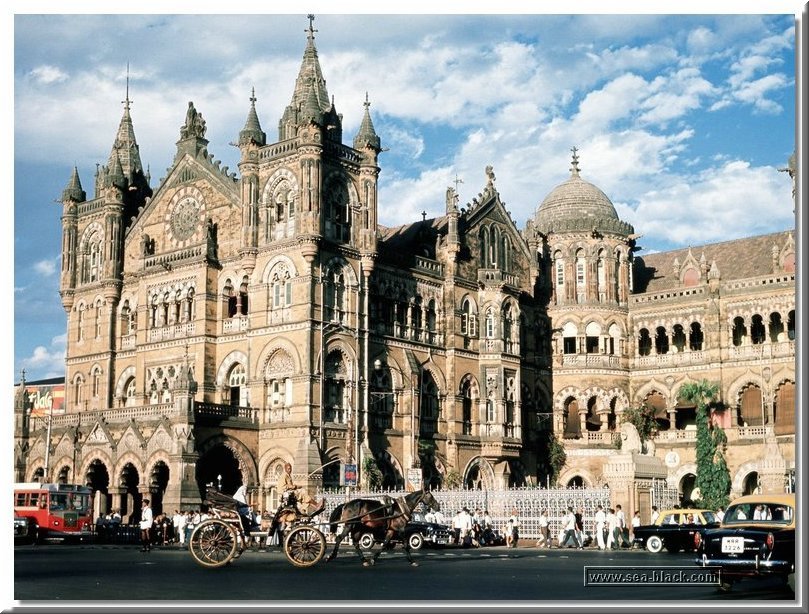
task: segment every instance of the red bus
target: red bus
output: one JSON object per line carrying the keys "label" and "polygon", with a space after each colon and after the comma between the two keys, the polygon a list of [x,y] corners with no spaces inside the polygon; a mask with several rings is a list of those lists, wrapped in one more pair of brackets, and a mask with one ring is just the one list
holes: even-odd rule
{"label": "red bus", "polygon": [[89,538],[93,528],[92,505],[92,492],[90,488],[78,485],[61,484],[17,483],[14,487],[14,508],[15,516],[28,518],[29,538],[40,542],[48,537],[67,538]]}

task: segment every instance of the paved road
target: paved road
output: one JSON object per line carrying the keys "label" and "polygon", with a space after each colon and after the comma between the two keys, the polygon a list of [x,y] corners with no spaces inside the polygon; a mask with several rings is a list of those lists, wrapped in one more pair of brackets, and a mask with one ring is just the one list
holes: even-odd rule
{"label": "paved road", "polygon": [[142,554],[136,546],[49,545],[41,546],[17,546],[14,550],[14,598],[22,605],[35,605],[53,600],[118,602],[161,601],[293,602],[388,601],[472,601],[502,605],[515,602],[665,601],[667,605],[707,600],[792,600],[794,595],[775,580],[744,581],[729,595],[719,594],[714,587],[690,585],[654,586],[584,586],[584,566],[629,566],[641,571],[661,566],[694,569],[693,555],[660,553],[655,555],[643,551],[543,550],[534,548],[426,549],[414,554],[420,565],[411,568],[400,550],[383,553],[375,567],[363,568],[352,549],[343,549],[335,561],[304,569],[294,568],[276,546],[265,552],[248,552],[225,568],[205,569],[194,563],[188,552],[173,546]]}

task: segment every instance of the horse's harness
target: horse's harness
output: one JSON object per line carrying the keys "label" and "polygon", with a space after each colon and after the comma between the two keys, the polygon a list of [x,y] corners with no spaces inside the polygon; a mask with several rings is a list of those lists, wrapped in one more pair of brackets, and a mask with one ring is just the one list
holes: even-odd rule
{"label": "horse's harness", "polygon": [[388,514],[380,518],[372,519],[376,522],[387,520],[393,520],[401,517],[410,518],[415,508],[420,504],[426,494],[423,492],[412,508],[408,506],[406,500],[406,496],[402,496],[392,499],[393,504],[400,508],[402,512],[394,513],[393,507],[385,503],[376,508],[367,511],[357,516],[341,521],[344,525],[358,520],[367,515],[383,509]]}

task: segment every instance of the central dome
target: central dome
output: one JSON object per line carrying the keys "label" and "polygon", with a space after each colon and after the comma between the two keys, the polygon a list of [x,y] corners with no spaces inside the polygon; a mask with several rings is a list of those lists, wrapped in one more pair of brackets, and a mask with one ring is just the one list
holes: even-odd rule
{"label": "central dome", "polygon": [[633,232],[632,227],[620,220],[613,204],[601,189],[581,178],[579,174],[578,157],[574,154],[570,178],[553,189],[542,202],[536,211],[535,222],[536,229],[545,234],[552,232],[586,230],[610,231],[625,235]]}

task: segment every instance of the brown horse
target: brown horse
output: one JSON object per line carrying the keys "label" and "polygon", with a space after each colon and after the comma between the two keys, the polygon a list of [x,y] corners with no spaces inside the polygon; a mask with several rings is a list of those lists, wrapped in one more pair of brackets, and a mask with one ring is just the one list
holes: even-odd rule
{"label": "brown horse", "polygon": [[[334,549],[327,559],[327,563],[336,557],[341,542],[347,535],[351,536],[354,547],[364,566],[373,565],[380,553],[385,550],[393,537],[397,534],[403,544],[406,556],[412,566],[418,566],[411,556],[409,544],[404,535],[404,529],[412,516],[415,508],[420,504],[436,510],[440,509],[439,504],[430,492],[425,490],[419,490],[395,499],[388,503],[373,499],[354,499],[338,506],[333,510],[329,517],[330,533],[337,533],[337,524],[343,524],[343,529],[336,536]],[[359,536],[366,530],[377,531],[384,530],[385,535],[382,547],[367,561],[359,547]]]}

